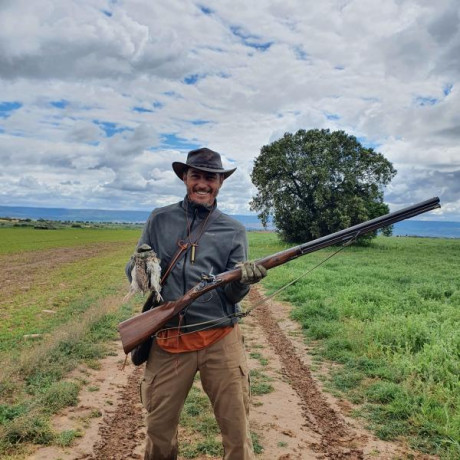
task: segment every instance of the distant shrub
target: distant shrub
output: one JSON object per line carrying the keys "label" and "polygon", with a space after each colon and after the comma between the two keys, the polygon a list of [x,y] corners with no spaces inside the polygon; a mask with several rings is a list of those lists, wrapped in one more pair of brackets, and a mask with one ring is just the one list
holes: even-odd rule
{"label": "distant shrub", "polygon": [[53,223],[41,220],[40,219],[36,225],[34,225],[34,229],[41,230],[55,230],[56,228],[53,224]]}

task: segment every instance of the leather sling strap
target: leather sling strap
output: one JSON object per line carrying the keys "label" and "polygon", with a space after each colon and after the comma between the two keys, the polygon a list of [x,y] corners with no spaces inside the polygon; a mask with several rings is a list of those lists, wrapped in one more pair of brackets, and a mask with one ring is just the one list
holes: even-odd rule
{"label": "leather sling strap", "polygon": [[184,252],[188,249],[189,245],[189,243],[182,243],[180,240],[178,243],[179,248],[176,252],[167,268],[166,272],[165,272],[160,281],[160,285],[162,286],[165,284],[166,280],[174,267],[181,257]]}
{"label": "leather sling strap", "polygon": [[[186,252],[190,246],[190,242],[183,242],[179,241],[178,244],[179,248],[178,249],[172,258],[163,276],[161,277],[160,284],[162,287],[166,282],[167,278],[177,263]],[[216,207],[211,213],[206,224],[207,227],[221,215],[221,210],[220,212]],[[142,312],[149,310],[151,307],[154,293],[152,291],[144,304]],[[194,240],[198,237],[199,233],[202,230],[199,225],[192,230],[189,236],[189,240]]]}
{"label": "leather sling strap", "polygon": [[[165,273],[161,279],[159,283],[163,286],[165,283],[167,278],[174,267],[186,251],[187,251],[191,244],[188,242],[179,241],[178,244],[179,247],[172,259]],[[206,223],[206,227],[209,227],[211,223],[219,217],[221,213],[216,207],[211,213]],[[196,226],[192,231],[189,236],[189,241],[196,240],[199,236],[199,234],[202,230],[200,226]]]}

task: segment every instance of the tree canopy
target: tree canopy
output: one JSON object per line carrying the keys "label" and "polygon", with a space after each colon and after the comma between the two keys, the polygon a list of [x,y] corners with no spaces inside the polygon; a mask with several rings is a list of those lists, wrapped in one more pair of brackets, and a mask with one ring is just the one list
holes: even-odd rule
{"label": "tree canopy", "polygon": [[390,212],[383,200],[383,189],[397,173],[392,164],[381,154],[376,152],[371,148],[366,148],[353,136],[341,131],[331,132],[327,129],[314,129],[309,131],[299,130],[294,134],[286,133],[282,138],[262,147],[259,155],[255,161],[251,177],[258,192],[251,202],[251,209],[256,211],[265,226],[271,216],[281,236],[285,241],[299,243],[309,241]]}

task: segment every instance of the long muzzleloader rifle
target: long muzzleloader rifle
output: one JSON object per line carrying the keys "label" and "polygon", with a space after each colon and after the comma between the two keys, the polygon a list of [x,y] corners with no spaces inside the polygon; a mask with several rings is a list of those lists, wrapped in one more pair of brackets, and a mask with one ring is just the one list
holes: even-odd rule
{"label": "long muzzleloader rifle", "polygon": [[[168,301],[154,308],[120,323],[118,327],[124,351],[127,355],[137,346],[144,342],[157,332],[172,318],[205,293],[218,287],[237,280],[241,279],[241,268],[236,268],[217,275],[203,275],[202,280],[177,301]],[[314,240],[279,252],[257,260],[256,263],[264,266],[267,270],[283,264],[299,257],[324,248],[341,243],[347,243],[362,235],[432,210],[440,207],[440,202],[438,196],[402,209],[398,211],[384,215]]]}

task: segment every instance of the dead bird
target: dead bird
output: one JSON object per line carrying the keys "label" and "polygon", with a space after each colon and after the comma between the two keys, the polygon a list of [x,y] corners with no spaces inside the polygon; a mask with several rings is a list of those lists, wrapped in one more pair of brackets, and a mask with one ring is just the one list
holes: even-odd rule
{"label": "dead bird", "polygon": [[160,292],[161,292],[161,286],[160,282],[161,278],[161,271],[160,260],[150,246],[146,244],[140,245],[132,257],[133,267],[131,273],[132,278],[130,290],[127,297],[131,297],[134,293],[141,292],[144,294],[147,292],[154,292],[157,303],[162,299]]}

